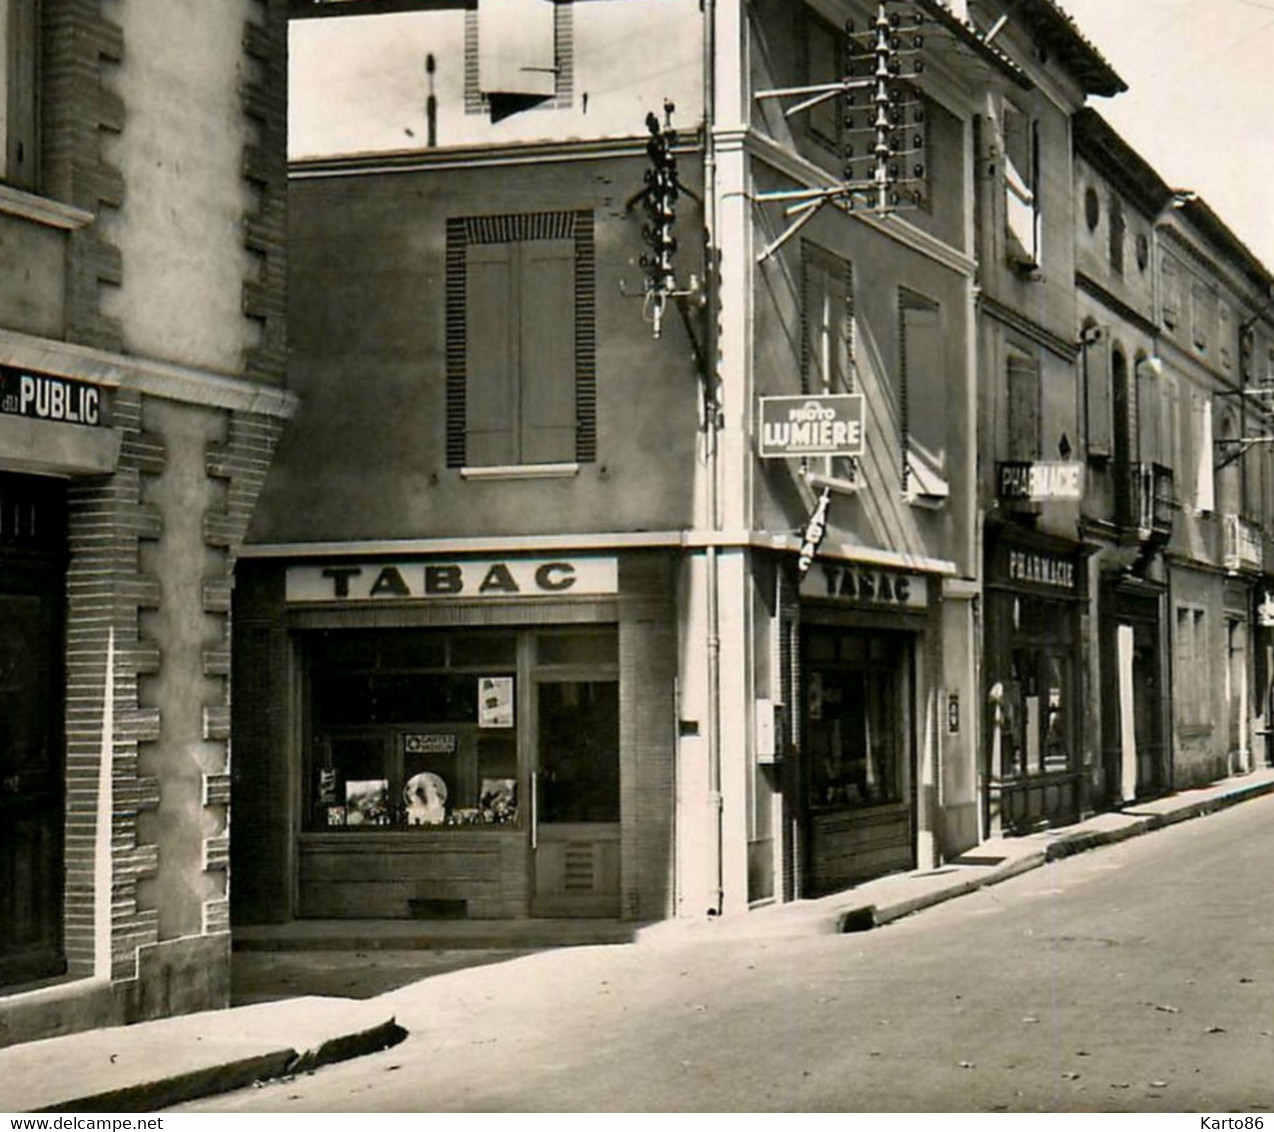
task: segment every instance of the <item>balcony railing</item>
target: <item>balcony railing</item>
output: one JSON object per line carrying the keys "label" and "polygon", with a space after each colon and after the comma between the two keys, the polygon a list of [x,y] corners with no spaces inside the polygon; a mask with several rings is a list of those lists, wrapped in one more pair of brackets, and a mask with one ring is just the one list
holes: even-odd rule
{"label": "balcony railing", "polygon": [[1242,570],[1260,572],[1263,566],[1263,546],[1260,529],[1235,514],[1227,514],[1223,516],[1224,564],[1226,570],[1236,572]]}

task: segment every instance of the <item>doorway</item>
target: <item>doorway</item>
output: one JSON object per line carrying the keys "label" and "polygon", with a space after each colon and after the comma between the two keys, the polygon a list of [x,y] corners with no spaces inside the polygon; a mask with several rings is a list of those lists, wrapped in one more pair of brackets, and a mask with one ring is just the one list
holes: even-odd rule
{"label": "doorway", "polygon": [[13,984],[61,974],[65,969],[62,932],[62,894],[64,842],[63,733],[63,636],[66,553],[65,490],[59,482],[0,474],[0,984]]}
{"label": "doorway", "polygon": [[532,785],[533,914],[548,917],[617,917],[620,913],[620,819],[619,686],[616,680],[542,679],[537,683],[536,708],[538,719],[537,760]]}

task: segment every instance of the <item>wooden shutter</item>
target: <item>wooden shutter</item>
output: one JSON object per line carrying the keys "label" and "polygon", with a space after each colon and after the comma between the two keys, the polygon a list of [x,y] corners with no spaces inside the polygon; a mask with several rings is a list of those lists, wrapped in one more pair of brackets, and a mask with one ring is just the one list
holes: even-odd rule
{"label": "wooden shutter", "polygon": [[1037,460],[1040,454],[1041,442],[1041,394],[1039,360],[1010,355],[1007,368],[1008,400],[1008,459],[1013,460]]}
{"label": "wooden shutter", "polygon": [[555,3],[551,0],[478,0],[478,66],[480,91],[485,94],[512,94],[538,96],[553,96],[556,83],[555,22]]}
{"label": "wooden shutter", "polygon": [[948,414],[947,377],[940,308],[934,303],[913,296],[904,296],[902,310],[902,370],[906,391],[904,400],[908,407],[908,449],[916,452],[929,470],[945,475]]}
{"label": "wooden shutter", "polygon": [[1161,415],[1162,411],[1160,383],[1154,371],[1143,358],[1136,362],[1137,403],[1137,427],[1138,461],[1143,464],[1163,463],[1162,458]]}
{"label": "wooden shutter", "polygon": [[465,463],[473,466],[517,464],[518,460],[516,429],[519,301],[520,297],[515,274],[515,245],[510,242],[472,245],[467,252],[465,324],[466,328]]}
{"label": "wooden shutter", "polygon": [[1109,326],[1102,326],[1100,330],[1100,339],[1083,349],[1086,383],[1087,429],[1087,448],[1089,456],[1097,456],[1109,458],[1112,454],[1112,433],[1111,356],[1111,335]]}
{"label": "wooden shutter", "polygon": [[565,240],[531,240],[520,246],[520,328],[519,332],[520,374],[520,460],[523,464],[569,462],[576,458],[575,283],[575,241]]}
{"label": "wooden shutter", "polygon": [[1171,261],[1166,259],[1162,262],[1161,273],[1161,285],[1162,321],[1169,329],[1177,327],[1180,318],[1180,276],[1177,266]]}

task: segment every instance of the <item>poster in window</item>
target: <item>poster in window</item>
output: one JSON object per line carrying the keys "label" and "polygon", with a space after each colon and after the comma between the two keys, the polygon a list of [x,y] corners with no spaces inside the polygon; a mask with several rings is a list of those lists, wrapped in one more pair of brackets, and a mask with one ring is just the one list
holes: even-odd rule
{"label": "poster in window", "polygon": [[389,789],[387,779],[349,780],[345,784],[346,798],[346,823],[351,826],[372,825],[386,825],[390,823]]}
{"label": "poster in window", "polygon": [[516,780],[512,778],[483,778],[479,798],[479,808],[484,822],[496,824],[507,824],[515,821],[517,816],[516,801]]}
{"label": "poster in window", "polygon": [[479,728],[512,728],[514,723],[513,677],[484,677],[479,679]]}
{"label": "poster in window", "polygon": [[448,788],[443,778],[436,773],[424,771],[411,775],[404,787],[404,800],[407,824],[412,826],[444,825],[447,813]]}

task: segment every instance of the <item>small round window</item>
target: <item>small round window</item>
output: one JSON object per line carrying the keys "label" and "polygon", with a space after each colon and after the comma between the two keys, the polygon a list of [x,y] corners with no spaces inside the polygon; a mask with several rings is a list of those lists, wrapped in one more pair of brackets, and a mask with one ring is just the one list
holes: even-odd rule
{"label": "small round window", "polygon": [[1100,201],[1096,188],[1090,187],[1085,190],[1084,200],[1085,216],[1088,229],[1094,232],[1100,219]]}
{"label": "small round window", "polygon": [[1139,233],[1136,238],[1136,260],[1138,268],[1141,272],[1145,272],[1149,261],[1149,241],[1147,236],[1143,233]]}

